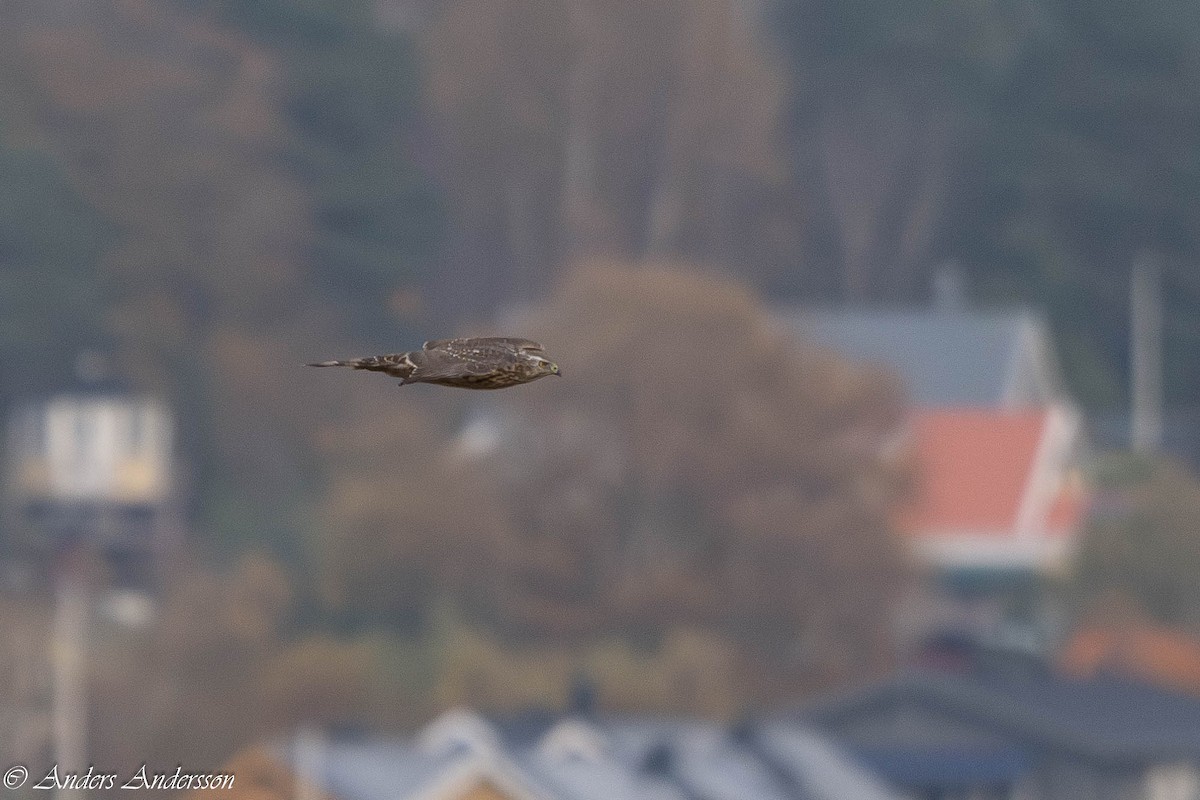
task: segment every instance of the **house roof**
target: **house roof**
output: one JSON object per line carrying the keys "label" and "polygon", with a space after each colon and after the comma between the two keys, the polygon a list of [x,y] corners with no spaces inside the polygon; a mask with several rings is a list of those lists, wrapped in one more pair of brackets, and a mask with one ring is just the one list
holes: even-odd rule
{"label": "house roof", "polygon": [[918,465],[918,491],[910,522],[915,532],[947,531],[977,531],[1006,536],[1014,528],[1044,432],[1046,414],[1037,410],[1001,413],[980,409],[956,409],[945,411],[916,412],[912,422]]}
{"label": "house roof", "polygon": [[1083,678],[1107,674],[1122,675],[1141,680],[1166,688],[1200,695],[1200,640],[1174,629],[1144,623],[1087,628],[1076,632],[1061,649],[1058,660],[1060,668],[1066,673]]}
{"label": "house roof", "polygon": [[968,774],[987,779],[981,783],[1011,781],[1032,765],[1050,759],[1063,759],[1117,769],[1140,769],[1163,763],[1200,762],[1200,700],[1138,682],[1112,678],[1076,679],[1041,668],[981,670],[963,674],[913,672],[867,689],[820,701],[797,717],[828,736],[899,786],[959,785]]}
{"label": "house roof", "polygon": [[470,789],[485,781],[517,800],[895,800],[895,795],[882,783],[813,732],[791,722],[732,729],[700,721],[652,718],[593,720],[561,716],[553,725],[498,725],[468,712],[453,712],[432,723],[416,741],[330,742],[317,754],[298,759],[298,748],[288,745],[278,750],[311,783],[343,800],[458,800]]}
{"label": "house roof", "polygon": [[1074,473],[1073,461],[1078,444],[1079,422],[1074,413],[1063,406],[1015,411],[968,408],[917,410],[911,419],[911,433],[917,471],[913,496],[897,517],[900,528],[938,560],[950,562],[973,558],[996,561],[1040,560],[1078,528],[1083,512],[1083,493]]}
{"label": "house roof", "polygon": [[853,360],[876,364],[897,373],[907,385],[913,404],[922,407],[970,406],[997,408],[1049,402],[1057,392],[1057,377],[1049,367],[1031,386],[1021,380],[1022,368],[1035,366],[1023,363],[1032,344],[1045,337],[1045,324],[1039,316],[1024,309],[993,311],[942,309],[882,309],[864,308],[830,309],[789,308],[776,310],[776,318],[799,336]]}

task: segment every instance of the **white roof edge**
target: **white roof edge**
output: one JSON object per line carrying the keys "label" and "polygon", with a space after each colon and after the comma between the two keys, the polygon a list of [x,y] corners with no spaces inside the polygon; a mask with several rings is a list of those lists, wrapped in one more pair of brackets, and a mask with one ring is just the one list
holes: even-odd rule
{"label": "white roof edge", "polygon": [[1043,417],[1042,429],[1020,502],[1014,524],[1017,538],[1026,539],[1037,538],[1038,532],[1046,529],[1049,515],[1063,483],[1068,465],[1065,460],[1068,450],[1079,435],[1082,423],[1078,412],[1062,403],[1048,407]]}
{"label": "white roof edge", "polygon": [[940,568],[1043,569],[1056,569],[1064,565],[1073,552],[1074,542],[1072,537],[1062,536],[1017,539],[992,533],[964,533],[962,534],[918,537],[911,545],[914,554],[922,560]]}

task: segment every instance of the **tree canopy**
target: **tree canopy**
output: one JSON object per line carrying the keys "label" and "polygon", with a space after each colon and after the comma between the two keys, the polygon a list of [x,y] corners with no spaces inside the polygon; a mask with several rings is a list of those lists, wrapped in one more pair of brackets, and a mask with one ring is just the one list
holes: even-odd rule
{"label": "tree canopy", "polygon": [[1194,578],[1200,571],[1200,543],[1196,535],[1196,520],[1200,518],[1200,480],[1184,466],[1169,460],[1126,455],[1108,457],[1095,468],[1098,496],[1081,544],[1074,581],[1075,597],[1085,612],[1109,603],[1129,608],[1160,623],[1189,629],[1200,636],[1200,587]]}
{"label": "tree canopy", "polygon": [[906,463],[897,445],[903,402],[897,385],[886,376],[801,347],[771,324],[757,297],[723,278],[667,268],[596,265],[576,273],[545,307],[526,320],[530,333],[551,342],[568,378],[524,395],[510,393],[496,419],[502,442],[488,463],[504,477],[512,522],[494,574],[487,605],[501,629],[534,637],[591,636],[620,629],[653,641],[675,627],[695,625],[719,631],[777,664],[787,664],[816,681],[845,670],[867,673],[888,658],[885,610],[903,574],[888,516],[907,479]]}
{"label": "tree canopy", "polygon": [[52,390],[61,384],[62,365],[71,364],[82,349],[94,347],[103,334],[102,317],[104,282],[95,263],[113,234],[96,210],[87,204],[57,162],[46,151],[13,143],[0,125],[0,388],[0,409],[23,393]]}

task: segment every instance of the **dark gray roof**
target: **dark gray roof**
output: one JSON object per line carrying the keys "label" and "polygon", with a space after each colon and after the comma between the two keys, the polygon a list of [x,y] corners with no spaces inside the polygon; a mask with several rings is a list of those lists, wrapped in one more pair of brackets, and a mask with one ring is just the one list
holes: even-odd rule
{"label": "dark gray roof", "polygon": [[1007,401],[1013,367],[1030,327],[1042,325],[1040,318],[1026,310],[1007,311],[839,309],[778,308],[774,315],[784,326],[801,337],[853,360],[888,368],[904,380],[914,403],[923,406],[1000,406]]}
{"label": "dark gray roof", "polygon": [[1047,669],[989,670],[957,674],[923,671],[812,705],[797,718],[827,735],[899,785],[913,785],[919,774],[930,780],[940,774],[947,780],[972,775],[1013,778],[1031,765],[1053,758],[1111,768],[1141,770],[1157,764],[1182,761],[1200,764],[1200,699],[1113,677],[1083,680],[1061,676]]}

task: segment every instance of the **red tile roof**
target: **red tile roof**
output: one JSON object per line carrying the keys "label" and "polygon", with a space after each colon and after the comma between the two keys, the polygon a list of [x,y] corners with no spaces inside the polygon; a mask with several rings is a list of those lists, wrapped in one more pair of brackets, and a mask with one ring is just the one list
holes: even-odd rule
{"label": "red tile roof", "polygon": [[1053,409],[1010,411],[971,408],[918,410],[911,421],[918,468],[915,496],[900,518],[902,530],[916,537],[939,537],[965,535],[1005,538],[1018,535],[1023,521],[1036,534],[1060,534],[1074,529],[1082,512],[1079,495],[1066,474],[1068,466],[1054,450]]}

